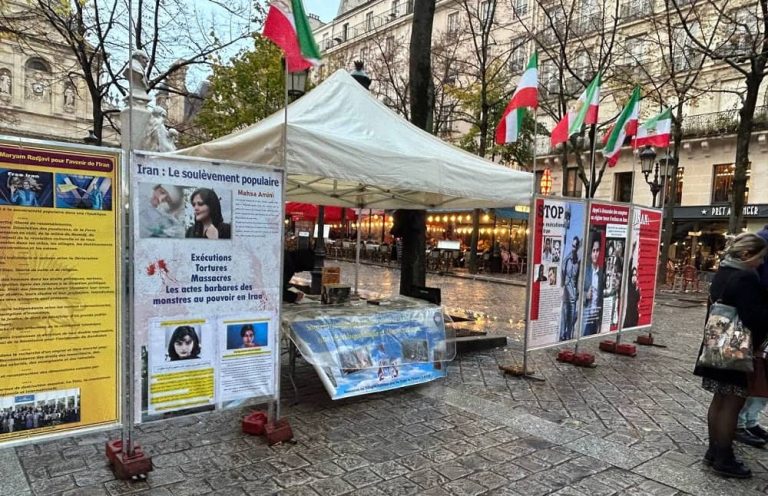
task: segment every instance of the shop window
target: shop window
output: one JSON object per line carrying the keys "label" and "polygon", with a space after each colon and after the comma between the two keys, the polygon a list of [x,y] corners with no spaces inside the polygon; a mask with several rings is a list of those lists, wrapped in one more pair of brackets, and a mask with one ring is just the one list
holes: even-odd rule
{"label": "shop window", "polygon": [[564,196],[575,197],[582,197],[582,182],[578,176],[576,168],[569,168],[566,173],[565,182],[566,188],[564,192]]}
{"label": "shop window", "polygon": [[[713,170],[712,203],[728,203],[732,201],[733,183],[735,168],[735,164],[715,164]],[[745,202],[747,204],[749,188],[750,167],[748,164],[747,169],[747,186],[745,194]]]}
{"label": "shop window", "polygon": [[626,172],[622,173],[614,173],[614,193],[613,197],[614,201],[631,203],[632,199],[632,172]]}

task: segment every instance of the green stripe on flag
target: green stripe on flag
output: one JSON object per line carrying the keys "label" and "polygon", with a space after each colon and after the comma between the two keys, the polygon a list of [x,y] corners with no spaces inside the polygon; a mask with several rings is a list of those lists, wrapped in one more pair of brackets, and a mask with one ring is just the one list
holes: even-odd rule
{"label": "green stripe on flag", "polygon": [[307,59],[318,64],[321,59],[320,51],[316,45],[308,19],[303,6],[302,0],[292,0],[292,8],[297,35],[302,55]]}
{"label": "green stripe on flag", "polygon": [[[636,104],[640,98],[640,88],[636,86],[631,95],[629,102],[625,105],[614,126],[604,147],[604,150],[610,151],[614,151],[616,147],[616,142],[621,136],[626,137],[625,128],[627,123],[631,117]],[[618,145],[620,146],[624,143]]]}

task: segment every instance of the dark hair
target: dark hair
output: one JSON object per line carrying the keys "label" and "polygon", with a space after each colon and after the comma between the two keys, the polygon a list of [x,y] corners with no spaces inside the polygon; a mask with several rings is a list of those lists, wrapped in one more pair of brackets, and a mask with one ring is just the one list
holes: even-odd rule
{"label": "dark hair", "polygon": [[168,355],[172,361],[181,359],[175,351],[175,342],[179,341],[188,336],[191,338],[194,344],[191,354],[191,358],[197,358],[201,352],[198,335],[192,326],[179,326],[174,331],[168,345]]}
{"label": "dark hair", "polygon": [[[209,213],[211,220],[213,226],[219,229],[224,222],[222,212],[220,201],[214,190],[207,188],[199,188],[190,195],[190,203],[192,203],[195,196],[199,195],[203,203],[204,204],[209,207]],[[203,224],[195,219],[192,231],[192,237],[200,238],[204,237]]]}
{"label": "dark hair", "polygon": [[246,324],[241,327],[241,329],[240,333],[241,337],[244,337],[246,332],[250,330],[253,335],[254,333],[254,329],[252,325],[250,324]]}

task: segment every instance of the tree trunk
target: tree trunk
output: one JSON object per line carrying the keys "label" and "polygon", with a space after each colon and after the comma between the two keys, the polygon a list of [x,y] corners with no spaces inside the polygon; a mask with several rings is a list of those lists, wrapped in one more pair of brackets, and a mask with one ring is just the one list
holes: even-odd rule
{"label": "tree trunk", "polygon": [[477,246],[479,238],[479,225],[480,209],[474,209],[472,215],[472,231],[470,239],[470,254],[468,262],[468,268],[470,273],[474,274],[478,272],[477,255]]}
{"label": "tree trunk", "polygon": [[[410,44],[409,79],[411,122],[422,129],[428,129],[432,106],[430,94],[431,78],[431,47],[432,29],[435,7],[435,0],[415,0]],[[401,267],[400,294],[409,295],[413,285],[424,286],[426,279],[426,215],[424,210],[401,210],[396,213],[393,234],[401,236],[403,245]]]}
{"label": "tree trunk", "polygon": [[663,211],[662,243],[660,257],[660,264],[657,277],[657,288],[665,283],[667,275],[666,272],[669,255],[674,229],[674,212],[677,188],[678,184],[679,151],[682,143],[683,135],[683,117],[682,104],[678,104],[673,124],[673,143],[672,154],[675,160],[671,173],[671,183],[668,194],[665,194],[666,205],[662,205]]}
{"label": "tree trunk", "polygon": [[763,77],[752,74],[746,80],[747,89],[744,102],[739,112],[739,123],[737,128],[735,166],[733,185],[733,198],[732,207],[729,219],[729,234],[741,234],[747,179],[747,171],[749,164],[749,150],[755,109],[757,103],[759,90]]}

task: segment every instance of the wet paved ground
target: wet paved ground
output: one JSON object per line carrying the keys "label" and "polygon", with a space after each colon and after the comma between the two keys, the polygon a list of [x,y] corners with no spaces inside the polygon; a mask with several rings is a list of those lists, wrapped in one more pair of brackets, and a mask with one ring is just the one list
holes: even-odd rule
{"label": "wet paved ground", "polygon": [[[461,355],[448,367],[448,379],[420,387],[336,402],[330,401],[310,366],[299,365],[299,404],[284,407],[296,435],[296,444],[267,447],[262,440],[239,434],[239,418],[247,409],[194,416],[140,427],[138,438],[154,457],[156,469],[144,483],[115,481],[102,453],[107,434],[79,437],[0,451],[0,495],[108,495],[131,494],[173,496],[206,494],[409,495],[503,495],[720,494],[724,495],[768,493],[768,452],[738,447],[756,476],[748,481],[726,481],[710,474],[700,462],[706,443],[705,415],[710,396],[691,374],[704,314],[703,306],[665,296],[657,307],[655,337],[669,348],[640,348],[637,359],[597,353],[595,341],[584,342],[583,348],[597,354],[597,369],[581,369],[555,362],[556,349],[533,352],[530,360],[542,382],[505,377],[498,371],[498,364],[520,363],[518,322],[524,309],[524,288],[429,275],[428,285],[441,287],[445,305],[484,311],[511,325],[507,328],[513,343],[505,349]],[[362,287],[387,293],[396,287],[399,274],[390,270],[363,266]],[[353,275],[349,266],[343,265],[344,280]]]}

